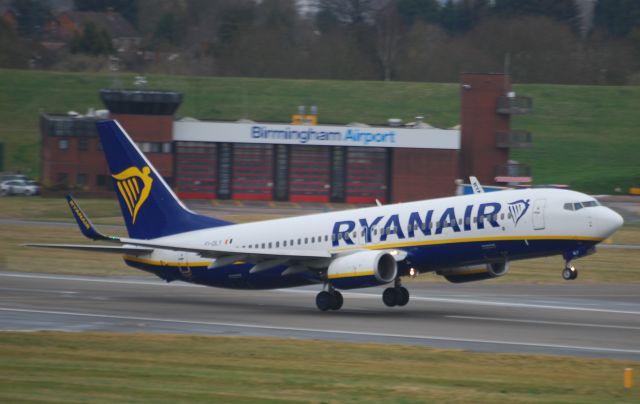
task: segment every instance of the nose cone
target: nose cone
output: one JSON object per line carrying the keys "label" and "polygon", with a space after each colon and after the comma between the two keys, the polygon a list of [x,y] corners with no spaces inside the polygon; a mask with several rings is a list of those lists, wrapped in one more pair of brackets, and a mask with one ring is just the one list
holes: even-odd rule
{"label": "nose cone", "polygon": [[608,237],[617,231],[625,223],[621,215],[609,208],[605,208],[601,220],[601,224],[603,232],[603,237]]}

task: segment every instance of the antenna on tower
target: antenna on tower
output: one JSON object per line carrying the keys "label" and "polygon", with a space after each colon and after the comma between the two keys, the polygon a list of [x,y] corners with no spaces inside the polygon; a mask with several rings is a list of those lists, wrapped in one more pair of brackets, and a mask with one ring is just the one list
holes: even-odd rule
{"label": "antenna on tower", "polygon": [[510,73],[511,57],[510,52],[505,53],[504,66],[504,89],[505,93],[508,91],[509,87],[509,81],[508,83]]}

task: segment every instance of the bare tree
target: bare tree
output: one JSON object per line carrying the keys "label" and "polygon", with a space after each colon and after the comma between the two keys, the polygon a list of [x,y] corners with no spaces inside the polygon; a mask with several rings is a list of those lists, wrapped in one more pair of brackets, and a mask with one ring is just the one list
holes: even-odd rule
{"label": "bare tree", "polygon": [[376,44],[376,52],[383,70],[384,81],[391,81],[400,42],[402,37],[403,25],[400,17],[397,11],[397,7],[395,2],[391,2],[377,12],[375,16]]}

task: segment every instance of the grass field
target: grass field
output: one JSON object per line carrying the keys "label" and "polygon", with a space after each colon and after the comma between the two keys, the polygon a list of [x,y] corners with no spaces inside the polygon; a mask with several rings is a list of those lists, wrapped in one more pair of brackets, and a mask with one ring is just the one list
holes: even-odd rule
{"label": "grass field", "polygon": [[[516,85],[515,90],[520,94],[534,97],[535,114],[513,118],[513,127],[533,131],[535,138],[532,149],[513,151],[512,158],[533,166],[535,183],[567,183],[576,189],[593,193],[613,193],[615,188],[627,189],[630,185],[640,183],[640,140],[636,128],[640,127],[640,87]],[[457,84],[433,83],[326,81],[172,76],[153,76],[149,76],[148,88],[184,91],[185,99],[177,115],[208,119],[233,120],[246,117],[257,121],[287,121],[298,105],[318,105],[321,123],[346,123],[356,121],[382,125],[390,116],[410,120],[417,115],[425,115],[427,121],[439,127],[449,127],[459,123],[459,88]],[[29,71],[0,70],[0,141],[5,143],[6,169],[25,171],[37,176],[39,172],[39,140],[38,117],[40,112],[63,112],[74,110],[83,113],[88,107],[103,108],[98,95],[98,89],[113,86],[113,75],[96,73],[64,73]],[[122,74],[116,78],[124,87],[132,87],[133,74]]]}
{"label": "grass field", "polygon": [[67,333],[43,332],[39,333],[0,333],[0,401],[5,403],[22,402],[129,402],[173,403],[178,402],[399,402],[509,403],[570,402],[593,403],[616,402],[637,402],[640,389],[625,390],[622,383],[624,367],[640,368],[640,363],[626,361],[436,350],[422,347],[255,338],[233,338],[162,335]]}

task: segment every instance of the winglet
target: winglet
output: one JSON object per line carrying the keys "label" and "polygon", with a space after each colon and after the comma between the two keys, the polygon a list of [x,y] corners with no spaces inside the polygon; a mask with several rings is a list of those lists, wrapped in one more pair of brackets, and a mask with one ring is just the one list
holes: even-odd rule
{"label": "winglet", "polygon": [[70,194],[69,193],[66,197],[68,203],[71,211],[83,235],[90,239],[95,240],[101,240],[116,241],[120,240],[117,237],[107,236],[98,231],[94,226],[86,214],[82,210]]}
{"label": "winglet", "polygon": [[471,188],[472,188],[474,194],[484,193],[484,190],[477,178],[474,176],[470,176],[469,179],[471,184]]}

